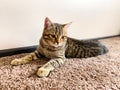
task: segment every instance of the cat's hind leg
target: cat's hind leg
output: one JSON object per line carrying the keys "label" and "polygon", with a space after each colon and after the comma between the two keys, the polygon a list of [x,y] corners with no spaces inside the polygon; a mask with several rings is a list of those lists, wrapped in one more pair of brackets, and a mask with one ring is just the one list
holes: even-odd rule
{"label": "cat's hind leg", "polygon": [[11,65],[19,65],[29,63],[29,62],[38,58],[37,55],[37,51],[33,52],[21,58],[12,60],[11,63]]}

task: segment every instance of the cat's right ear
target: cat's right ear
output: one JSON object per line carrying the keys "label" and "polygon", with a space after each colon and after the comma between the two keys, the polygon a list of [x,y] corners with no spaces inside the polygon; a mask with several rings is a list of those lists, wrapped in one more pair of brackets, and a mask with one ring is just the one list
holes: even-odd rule
{"label": "cat's right ear", "polygon": [[71,21],[70,23],[64,24],[63,25],[64,30],[68,29],[68,28],[72,23]]}
{"label": "cat's right ear", "polygon": [[44,23],[44,28],[46,28],[52,25],[52,23],[48,17],[46,17]]}

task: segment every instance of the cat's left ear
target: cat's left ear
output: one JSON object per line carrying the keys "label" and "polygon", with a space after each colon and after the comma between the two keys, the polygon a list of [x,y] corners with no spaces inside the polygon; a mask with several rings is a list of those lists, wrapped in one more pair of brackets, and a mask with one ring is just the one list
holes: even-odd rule
{"label": "cat's left ear", "polygon": [[72,23],[73,22],[69,22],[71,23],[63,24],[63,29],[66,30],[67,30],[67,29]]}
{"label": "cat's left ear", "polygon": [[46,28],[52,25],[52,24],[51,20],[47,17],[46,16],[44,23],[44,28]]}

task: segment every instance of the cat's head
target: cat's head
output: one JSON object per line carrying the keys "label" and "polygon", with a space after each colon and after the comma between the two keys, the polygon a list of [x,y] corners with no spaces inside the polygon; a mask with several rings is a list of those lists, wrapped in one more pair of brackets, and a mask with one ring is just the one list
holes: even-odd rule
{"label": "cat's head", "polygon": [[57,47],[61,46],[66,43],[67,39],[67,28],[70,26],[71,22],[66,24],[60,24],[51,22],[51,20],[50,19],[46,17],[45,20],[44,24],[44,28],[42,38],[42,42],[43,40],[44,44],[55,47]]}

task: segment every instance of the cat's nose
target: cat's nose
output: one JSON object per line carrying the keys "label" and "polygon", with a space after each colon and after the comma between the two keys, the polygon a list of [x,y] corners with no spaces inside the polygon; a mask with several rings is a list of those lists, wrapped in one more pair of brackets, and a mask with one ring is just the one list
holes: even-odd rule
{"label": "cat's nose", "polygon": [[58,46],[60,42],[57,41],[56,43]]}
{"label": "cat's nose", "polygon": [[57,46],[60,42],[60,39],[57,39],[56,42]]}

